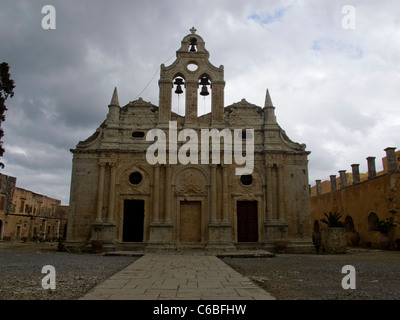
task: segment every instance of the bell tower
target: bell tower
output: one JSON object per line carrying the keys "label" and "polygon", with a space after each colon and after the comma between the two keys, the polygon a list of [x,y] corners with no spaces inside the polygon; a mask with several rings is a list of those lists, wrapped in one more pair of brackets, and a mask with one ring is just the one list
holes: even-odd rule
{"label": "bell tower", "polygon": [[[222,65],[218,68],[212,65],[209,61],[209,53],[205,48],[204,40],[200,36],[196,34],[196,29],[192,27],[189,34],[183,38],[180,49],[176,53],[177,59],[169,66],[161,65],[159,85],[159,109],[158,122],[159,126],[167,126],[171,119],[172,101],[172,94],[183,94],[182,85],[185,89],[185,126],[193,127],[197,126],[198,108],[198,95],[206,96],[210,94],[208,89],[211,89],[211,126],[218,126],[223,124],[224,104],[224,89],[225,85],[224,76],[224,68]],[[173,91],[174,84],[178,87]],[[199,86],[202,90],[198,93]]]}

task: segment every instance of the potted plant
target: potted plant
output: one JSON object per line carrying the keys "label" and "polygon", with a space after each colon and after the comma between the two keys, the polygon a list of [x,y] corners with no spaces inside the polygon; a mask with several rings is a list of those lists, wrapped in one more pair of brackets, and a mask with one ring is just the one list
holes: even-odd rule
{"label": "potted plant", "polygon": [[352,231],[350,236],[350,240],[353,246],[358,246],[358,245],[360,241],[360,235],[354,228],[353,231]]}
{"label": "potted plant", "polygon": [[340,221],[341,215],[337,213],[328,212],[330,214],[324,214],[326,218],[320,219],[321,222],[326,224],[328,228],[321,228],[321,245],[323,252],[330,253],[346,253],[346,241],[344,223]]}
{"label": "potted plant", "polygon": [[378,244],[381,249],[388,249],[390,244],[390,240],[389,233],[391,227],[395,225],[392,223],[392,219],[388,218],[384,219],[386,220],[380,220],[378,223],[378,230],[380,233],[378,239]]}

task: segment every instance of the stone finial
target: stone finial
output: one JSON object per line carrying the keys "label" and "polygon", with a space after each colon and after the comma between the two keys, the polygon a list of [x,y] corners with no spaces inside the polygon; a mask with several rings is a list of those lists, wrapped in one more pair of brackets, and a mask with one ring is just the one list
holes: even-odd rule
{"label": "stone finial", "polygon": [[196,30],[193,26],[190,30],[191,33],[194,34],[196,33],[197,29]]}
{"label": "stone finial", "polygon": [[269,91],[267,88],[265,101],[264,108],[267,107],[273,107],[273,105],[269,92]]}
{"label": "stone finial", "polygon": [[396,173],[397,171],[397,167],[396,156],[395,149],[397,149],[393,147],[389,147],[383,150],[386,152],[387,165],[387,169],[388,173]]}
{"label": "stone finial", "polygon": [[375,157],[367,157],[368,171],[368,179],[371,179],[376,177]]}
{"label": "stone finial", "polygon": [[322,194],[321,185],[321,180],[316,180],[316,193],[318,196]]}
{"label": "stone finial", "polygon": [[119,103],[118,95],[117,91],[117,87],[115,87],[112,98],[110,104],[110,106],[120,106]]}
{"label": "stone finial", "polygon": [[336,179],[336,175],[330,175],[331,191],[332,193],[332,191],[336,191],[337,187]]}
{"label": "stone finial", "polygon": [[340,177],[340,188],[342,189],[346,187],[347,187],[347,179],[346,170],[341,170],[339,171]]}
{"label": "stone finial", "polygon": [[359,168],[359,164],[352,164],[351,167],[352,167],[353,183],[354,184],[360,183],[360,177]]}
{"label": "stone finial", "polygon": [[267,88],[265,101],[264,108],[264,124],[276,124],[275,108],[272,103],[271,97],[270,96],[269,91]]}

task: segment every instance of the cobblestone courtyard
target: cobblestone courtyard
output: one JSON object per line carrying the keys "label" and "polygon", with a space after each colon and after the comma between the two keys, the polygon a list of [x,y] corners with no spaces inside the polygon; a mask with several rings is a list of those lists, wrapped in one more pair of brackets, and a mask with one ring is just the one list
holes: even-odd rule
{"label": "cobblestone courtyard", "polygon": [[[347,254],[337,255],[277,255],[271,258],[222,258],[224,262],[243,275],[248,277],[279,300],[285,299],[290,300],[298,299],[313,300],[365,300],[400,300],[400,251],[358,250],[350,249]],[[33,299],[46,300],[71,300],[79,298],[109,277],[138,259],[138,257],[104,256],[89,254],[77,254],[58,252],[56,244],[41,244],[0,242],[0,300],[29,300]],[[45,275],[40,272],[44,265],[52,265],[56,268],[57,286],[55,291],[45,290],[41,287],[41,281]],[[341,285],[342,278],[346,275],[341,273],[343,265],[353,265],[356,270],[356,290],[344,290]]]}

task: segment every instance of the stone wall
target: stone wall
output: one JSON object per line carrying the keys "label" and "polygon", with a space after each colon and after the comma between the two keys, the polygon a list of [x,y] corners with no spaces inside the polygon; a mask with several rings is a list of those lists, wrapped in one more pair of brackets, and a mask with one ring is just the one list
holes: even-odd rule
{"label": "stone wall", "polygon": [[[324,213],[332,212],[333,213],[338,212],[342,217],[342,222],[346,222],[347,236],[347,244],[351,246],[350,237],[350,233],[352,226],[360,235],[360,246],[365,246],[379,248],[378,240],[379,232],[377,231],[376,222],[370,222],[377,217],[379,220],[390,219],[397,225],[400,223],[399,206],[400,200],[400,174],[395,164],[391,168],[386,167],[384,171],[378,174],[373,175],[368,178],[355,183],[347,183],[347,187],[340,187],[335,190],[317,195],[311,196],[311,221],[315,226],[326,227],[319,220],[324,217]],[[395,248],[396,244],[395,240],[400,238],[399,226],[391,227],[390,235],[391,241],[391,248]],[[370,162],[369,172],[374,172],[374,164]]]}

